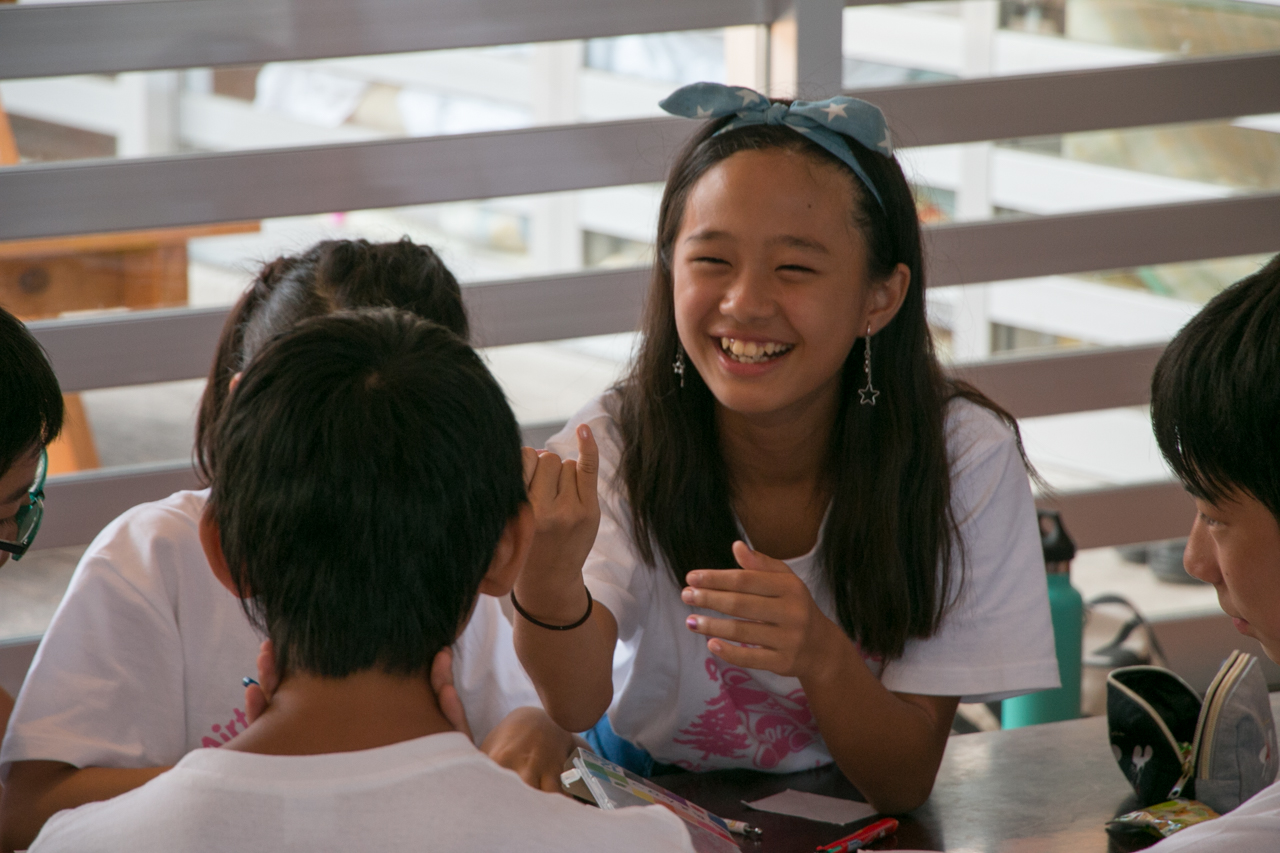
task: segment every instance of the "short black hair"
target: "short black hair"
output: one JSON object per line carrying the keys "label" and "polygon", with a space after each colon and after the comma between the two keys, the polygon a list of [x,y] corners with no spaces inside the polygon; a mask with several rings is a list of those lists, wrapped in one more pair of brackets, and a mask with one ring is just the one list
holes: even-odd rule
{"label": "short black hair", "polygon": [[246,370],[216,427],[214,441],[220,462],[209,500],[227,563],[251,621],[274,642],[280,673],[298,670],[325,677],[342,677],[371,668],[397,674],[426,672],[435,654],[454,640],[471,607],[503,531],[525,500],[519,430],[503,393],[474,350],[455,334],[415,315],[392,309],[367,309],[306,320],[266,344]]}
{"label": "short black hair", "polygon": [[1259,271],[1239,281],[1212,299],[1175,337],[1164,352],[1153,375],[1151,415],[1160,450],[1192,495],[1216,503],[1240,490],[1262,502],[1280,522],[1280,254]]}
{"label": "short black hair", "polygon": [[465,340],[469,335],[469,324],[458,281],[431,246],[417,244],[406,237],[394,242],[374,243],[361,239],[320,241],[301,254],[281,256],[263,265],[252,284],[233,307],[223,328],[197,417],[195,451],[197,466],[206,483],[214,481],[217,460],[211,449],[211,433],[226,400],[232,375],[243,370],[266,341],[305,319],[344,310],[380,307],[403,309],[445,326]]}
{"label": "short black hair", "polygon": [[0,405],[4,405],[0,417],[0,475],[5,474],[17,459],[37,447],[43,447],[55,439],[61,430],[63,418],[63,400],[56,376],[45,351],[22,322],[0,307]]}

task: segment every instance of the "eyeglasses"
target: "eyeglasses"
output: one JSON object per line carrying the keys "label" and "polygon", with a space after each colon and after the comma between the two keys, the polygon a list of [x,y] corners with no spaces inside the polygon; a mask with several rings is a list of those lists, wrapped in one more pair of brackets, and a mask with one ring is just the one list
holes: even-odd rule
{"label": "eyeglasses", "polygon": [[34,482],[28,494],[26,503],[18,509],[12,522],[16,528],[16,534],[12,540],[0,539],[0,550],[12,554],[14,560],[19,560],[27,551],[39,530],[43,515],[44,487],[47,473],[48,461],[46,452],[42,449]]}

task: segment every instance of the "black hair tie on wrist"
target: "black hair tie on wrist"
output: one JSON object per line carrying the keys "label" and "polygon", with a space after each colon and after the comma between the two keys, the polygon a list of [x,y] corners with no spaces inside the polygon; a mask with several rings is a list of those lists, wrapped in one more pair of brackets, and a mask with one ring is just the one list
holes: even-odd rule
{"label": "black hair tie on wrist", "polygon": [[593,600],[589,590],[584,585],[584,590],[587,594],[588,604],[586,611],[582,617],[570,625],[552,625],[541,621],[531,616],[518,602],[512,590],[509,598],[514,608],[524,619],[541,628],[556,631],[565,631],[574,629],[584,624],[591,615],[593,608]]}

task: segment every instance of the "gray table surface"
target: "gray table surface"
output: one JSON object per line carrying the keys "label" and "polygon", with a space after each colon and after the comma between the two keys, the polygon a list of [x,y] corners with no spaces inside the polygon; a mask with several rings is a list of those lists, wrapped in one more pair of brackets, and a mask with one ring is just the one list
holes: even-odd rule
{"label": "gray table surface", "polygon": [[[1104,716],[1005,731],[951,736],[932,795],[925,805],[903,818],[896,838],[875,846],[977,853],[1102,853],[1113,849],[1103,826],[1108,819],[1137,807],[1131,789],[1112,756]],[[764,839],[742,844],[747,853],[811,853],[816,846],[847,835],[852,829],[748,810],[742,803],[790,788],[859,799],[855,790],[833,766],[803,773],[778,775],[737,769],[657,777],[654,781],[724,817],[746,820],[764,829]],[[1272,693],[1273,715],[1280,719],[1280,693]]]}

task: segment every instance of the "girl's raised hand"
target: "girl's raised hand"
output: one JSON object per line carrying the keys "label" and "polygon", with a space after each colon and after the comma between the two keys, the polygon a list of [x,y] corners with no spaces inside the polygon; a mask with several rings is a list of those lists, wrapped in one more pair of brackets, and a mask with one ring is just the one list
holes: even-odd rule
{"label": "girl's raised hand", "polygon": [[831,642],[848,641],[846,634],[820,611],[802,580],[783,562],[750,549],[743,541],[733,543],[733,553],[742,570],[694,570],[685,577],[688,585],[682,592],[682,601],[692,606],[714,610],[734,618],[716,618],[691,614],[685,623],[690,630],[710,637],[706,645],[711,652],[731,664],[801,678],[818,676],[824,664],[833,659]]}
{"label": "girl's raised hand", "polygon": [[526,485],[535,520],[535,536],[523,574],[527,578],[550,583],[555,586],[568,585],[576,588],[581,586],[581,569],[594,543],[600,520],[600,513],[597,495],[598,449],[589,426],[583,424],[577,428],[579,459],[562,461],[555,453],[524,448],[523,457]]}

